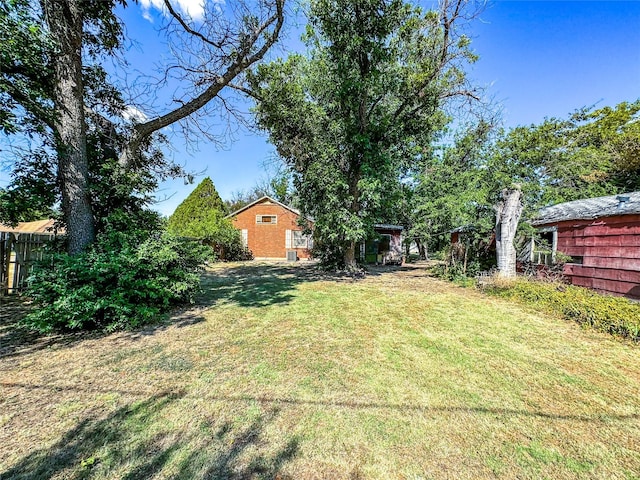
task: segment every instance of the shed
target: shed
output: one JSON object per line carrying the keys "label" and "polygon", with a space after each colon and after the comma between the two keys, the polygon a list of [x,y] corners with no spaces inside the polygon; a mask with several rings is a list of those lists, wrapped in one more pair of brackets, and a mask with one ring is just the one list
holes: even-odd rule
{"label": "shed", "polygon": [[360,244],[360,260],[367,263],[392,264],[401,264],[403,259],[402,242],[402,234],[404,227],[400,225],[382,223],[373,225],[376,236]]}
{"label": "shed", "polygon": [[[231,219],[234,227],[241,231],[243,242],[248,249],[252,251],[254,258],[259,259],[289,260],[310,259],[313,242],[311,235],[304,234],[305,228],[298,224],[301,214],[298,210],[282,203],[268,196],[265,196],[226,216]],[[309,221],[307,225],[309,230],[313,228],[313,223]]]}
{"label": "shed", "polygon": [[0,231],[4,232],[21,233],[33,233],[56,234],[64,233],[64,228],[57,228],[55,219],[47,219],[28,222],[22,222],[13,227],[0,223]]}
{"label": "shed", "polygon": [[[603,292],[639,299],[640,295],[640,192],[629,193],[574,201],[559,204],[541,209],[531,223],[541,234],[549,246],[548,250],[553,258],[560,251],[572,258],[565,263],[563,272],[569,279],[572,284],[591,288]],[[530,252],[532,261],[540,261],[538,249],[533,244]]]}

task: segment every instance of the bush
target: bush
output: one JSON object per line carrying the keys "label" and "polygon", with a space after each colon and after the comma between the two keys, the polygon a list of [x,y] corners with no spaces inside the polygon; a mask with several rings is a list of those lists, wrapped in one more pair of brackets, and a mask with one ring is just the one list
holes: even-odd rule
{"label": "bush", "polygon": [[223,260],[228,261],[241,261],[254,260],[253,252],[243,245],[242,240],[227,243],[224,247]]}
{"label": "bush", "polygon": [[561,315],[566,319],[575,321],[580,324],[594,328],[601,331],[629,338],[636,341],[640,341],[640,304],[636,303],[624,298],[600,294],[594,291],[585,288],[557,283],[544,282],[522,279],[518,279],[510,281],[494,281],[487,284],[484,291],[504,297],[519,299]]}
{"label": "bush", "polygon": [[125,233],[107,227],[85,253],[73,257],[63,253],[51,253],[35,267],[29,279],[26,295],[32,299],[36,309],[25,318],[26,325],[42,332],[57,330],[100,329],[108,331],[133,328],[151,321],[174,305],[192,301],[199,288],[199,274],[202,265],[211,254],[211,249],[198,243],[182,240],[163,232],[149,233],[141,230]]}

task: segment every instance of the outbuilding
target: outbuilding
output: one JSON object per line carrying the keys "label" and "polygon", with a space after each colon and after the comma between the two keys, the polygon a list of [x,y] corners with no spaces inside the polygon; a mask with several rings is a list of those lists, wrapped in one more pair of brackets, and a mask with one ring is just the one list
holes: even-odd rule
{"label": "outbuilding", "polygon": [[531,223],[538,231],[545,244],[543,250],[534,244],[530,250],[531,260],[537,263],[543,263],[549,259],[542,256],[550,255],[555,260],[558,251],[571,257],[565,264],[563,272],[572,284],[591,288],[603,292],[639,299],[640,295],[640,191],[622,194],[574,201],[559,204],[541,209],[537,216]]}
{"label": "outbuilding", "polygon": [[403,226],[391,224],[375,224],[374,227],[375,236],[367,241],[360,244],[360,260],[365,263],[388,264],[402,264],[404,260],[402,246],[402,238]]}

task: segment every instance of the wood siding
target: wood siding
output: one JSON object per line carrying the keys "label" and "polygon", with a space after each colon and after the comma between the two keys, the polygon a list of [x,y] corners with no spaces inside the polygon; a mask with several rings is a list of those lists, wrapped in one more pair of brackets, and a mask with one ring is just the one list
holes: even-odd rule
{"label": "wood siding", "polygon": [[604,292],[640,299],[640,214],[614,216],[590,220],[573,220],[543,226],[557,226],[557,250],[582,261],[582,263],[566,263],[564,270],[572,284],[591,288]]}
{"label": "wood siding", "polygon": [[33,263],[42,259],[44,254],[43,247],[55,238],[55,235],[43,233],[29,233],[7,232],[0,231],[0,296],[17,293],[23,289],[27,278],[30,274]]}

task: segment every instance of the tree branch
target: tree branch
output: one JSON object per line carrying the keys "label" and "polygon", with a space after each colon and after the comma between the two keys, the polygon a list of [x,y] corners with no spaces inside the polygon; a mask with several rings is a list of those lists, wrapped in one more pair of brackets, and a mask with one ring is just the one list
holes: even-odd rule
{"label": "tree branch", "polygon": [[194,30],[190,27],[173,7],[169,0],[164,0],[164,3],[172,17],[179,23],[186,32],[199,38],[204,42],[218,49],[222,48],[224,41],[216,42],[211,40],[199,32]]}
{"label": "tree branch", "polygon": [[251,97],[259,101],[261,101],[264,99],[258,93],[253,90],[250,89],[238,84],[228,83],[228,87],[238,91],[242,92]]}
{"label": "tree branch", "polygon": [[[214,98],[240,74],[250,66],[263,58],[267,51],[277,40],[284,22],[284,0],[276,0],[276,12],[263,23],[260,27],[255,29],[246,46],[238,54],[233,62],[222,75],[218,75],[210,86],[201,93],[172,111],[143,123],[135,125],[133,135],[119,157],[119,162],[122,167],[129,168],[133,165],[136,151],[144,140],[154,132],[179,121],[193,114],[203,107]],[[259,50],[250,56],[251,49],[256,43],[264,32],[273,24],[273,32],[266,36],[265,42]]]}

